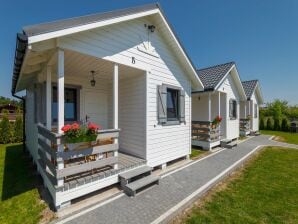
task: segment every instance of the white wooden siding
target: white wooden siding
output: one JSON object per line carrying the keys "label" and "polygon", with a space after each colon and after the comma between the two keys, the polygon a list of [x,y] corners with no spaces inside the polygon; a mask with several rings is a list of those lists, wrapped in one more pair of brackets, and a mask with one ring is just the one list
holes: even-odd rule
{"label": "white wooden siding", "polygon": [[[226,119],[227,122],[226,127],[226,136],[224,136],[228,139],[232,139],[240,137],[239,136],[239,126],[240,106],[239,107],[240,100],[240,96],[237,88],[234,81],[233,80],[232,76],[229,74],[219,88],[219,90],[226,93],[226,102],[225,100],[227,110]],[[237,101],[237,118],[235,119],[230,119],[229,114],[229,99],[233,99]]]}
{"label": "white wooden siding", "polygon": [[119,85],[119,128],[121,129],[119,138],[120,150],[139,157],[146,159],[146,147],[145,143],[146,135],[146,84],[146,78],[145,73],[138,75],[133,77],[120,80]]}
{"label": "white wooden siding", "polygon": [[38,157],[38,146],[37,142],[38,136],[37,127],[35,123],[34,117],[35,113],[34,111],[35,105],[34,107],[35,102],[34,95],[34,90],[33,83],[26,91],[26,120],[25,124],[26,138],[26,144],[27,148],[30,152],[35,162],[37,161]]}
{"label": "white wooden siding", "polygon": [[[252,94],[251,101],[251,117],[252,117],[251,122],[252,128],[250,128],[254,131],[258,131],[259,129],[259,111],[258,104],[255,92]],[[257,104],[257,118],[254,117],[255,104],[256,106]]]}
{"label": "white wooden siding", "polygon": [[[148,71],[146,86],[143,90],[146,94],[147,108],[147,118],[144,117],[144,122],[147,122],[146,133],[149,139],[138,137],[134,137],[142,141],[145,148],[147,147],[146,156],[149,165],[156,166],[180,157],[186,156],[190,153],[191,145],[191,82],[184,68],[175,55],[173,55],[175,51],[174,46],[170,45],[159,32],[157,27],[155,32],[150,34],[150,41],[156,52],[159,57],[155,57],[149,54],[139,51],[137,48],[143,46],[143,43],[147,41],[148,31],[143,24],[152,24],[149,18],[144,18],[112,25],[63,37],[57,39],[58,46],[66,50],[70,50],[108,60],[114,62],[132,67],[138,68],[144,71]],[[157,96],[157,86],[163,84],[167,84],[181,87],[185,92],[185,109],[186,123],[173,126],[161,126],[157,124],[157,104],[156,100]],[[133,130],[142,130],[142,126],[136,123]],[[132,63],[132,57],[135,57],[135,64]],[[80,117],[84,118],[84,111]],[[135,116],[135,120],[139,119]],[[108,99],[112,98],[108,96]]]}

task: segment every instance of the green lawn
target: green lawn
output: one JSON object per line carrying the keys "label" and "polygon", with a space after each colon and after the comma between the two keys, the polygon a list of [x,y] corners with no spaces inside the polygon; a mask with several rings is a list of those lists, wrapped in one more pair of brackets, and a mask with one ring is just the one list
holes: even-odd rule
{"label": "green lawn", "polygon": [[0,224],[6,224],[10,223],[13,224],[24,223],[29,224],[34,223],[38,223],[41,218],[41,212],[45,209],[46,205],[40,201],[39,193],[36,187],[39,184],[34,170],[32,166],[32,162],[22,151],[22,144],[11,144],[9,145],[0,145]]}
{"label": "green lawn", "polygon": [[289,143],[294,144],[298,144],[298,133],[294,133],[278,131],[261,130],[260,132],[263,134],[270,135],[274,135],[279,137],[278,140],[280,141]]}
{"label": "green lawn", "polygon": [[208,151],[197,148],[192,148],[190,158],[192,159],[200,156],[203,155],[203,154],[208,152]]}
{"label": "green lawn", "polygon": [[209,196],[209,199],[204,201],[200,207],[194,207],[190,212],[189,216],[184,221],[191,224],[198,223],[243,223],[247,224],[252,223],[298,223],[298,150],[280,148],[276,147],[268,147],[260,152],[258,156],[248,163],[241,173],[237,175],[225,185],[221,186],[213,195]]}

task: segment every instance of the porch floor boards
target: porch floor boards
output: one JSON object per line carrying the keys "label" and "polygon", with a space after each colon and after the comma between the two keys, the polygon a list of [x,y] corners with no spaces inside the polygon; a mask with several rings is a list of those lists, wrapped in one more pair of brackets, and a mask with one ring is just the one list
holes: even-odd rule
{"label": "porch floor boards", "polygon": [[125,172],[129,170],[146,164],[146,160],[136,157],[120,152],[118,154],[118,169],[113,169],[112,167],[108,166],[98,169],[84,173],[80,174],[67,179],[64,184],[59,190],[66,191],[77,187],[86,184],[103,179],[107,177]]}

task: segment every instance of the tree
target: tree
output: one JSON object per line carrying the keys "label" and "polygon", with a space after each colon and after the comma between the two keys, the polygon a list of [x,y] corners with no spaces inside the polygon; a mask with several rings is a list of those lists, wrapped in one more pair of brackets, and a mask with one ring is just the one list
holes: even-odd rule
{"label": "tree", "polygon": [[265,124],[264,119],[262,116],[260,119],[259,129],[261,130],[265,130]]}
{"label": "tree", "polygon": [[283,118],[281,126],[281,130],[284,131],[289,131],[289,123],[287,118]]}
{"label": "tree", "polygon": [[268,103],[267,106],[267,116],[272,116],[274,120],[277,119],[281,120],[283,116],[288,114],[288,103],[289,102],[277,99],[272,102],[273,103]]}
{"label": "tree", "polygon": [[274,117],[274,130],[277,131],[281,130],[280,121],[280,119],[276,117],[275,119]]}
{"label": "tree", "polygon": [[8,113],[6,112],[4,112],[4,114],[2,118],[2,121],[0,123],[0,143],[6,144],[10,142],[11,140],[11,128],[8,117]]}
{"label": "tree", "polygon": [[14,139],[14,142],[22,142],[23,140],[23,122],[22,117],[21,115],[17,115],[16,120],[14,124],[14,131],[13,135]]}
{"label": "tree", "polygon": [[268,130],[272,130],[273,129],[272,124],[272,122],[270,116],[267,120],[266,129]]}

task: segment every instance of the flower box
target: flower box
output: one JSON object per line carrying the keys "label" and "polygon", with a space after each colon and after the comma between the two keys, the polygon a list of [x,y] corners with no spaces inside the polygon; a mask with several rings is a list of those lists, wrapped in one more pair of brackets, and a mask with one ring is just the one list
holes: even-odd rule
{"label": "flower box", "polygon": [[72,124],[72,125],[68,124],[61,128],[64,133],[64,141],[65,145],[68,150],[76,150],[91,147],[97,144],[97,130],[101,127],[97,125],[90,123],[86,126],[81,126],[77,123]]}

